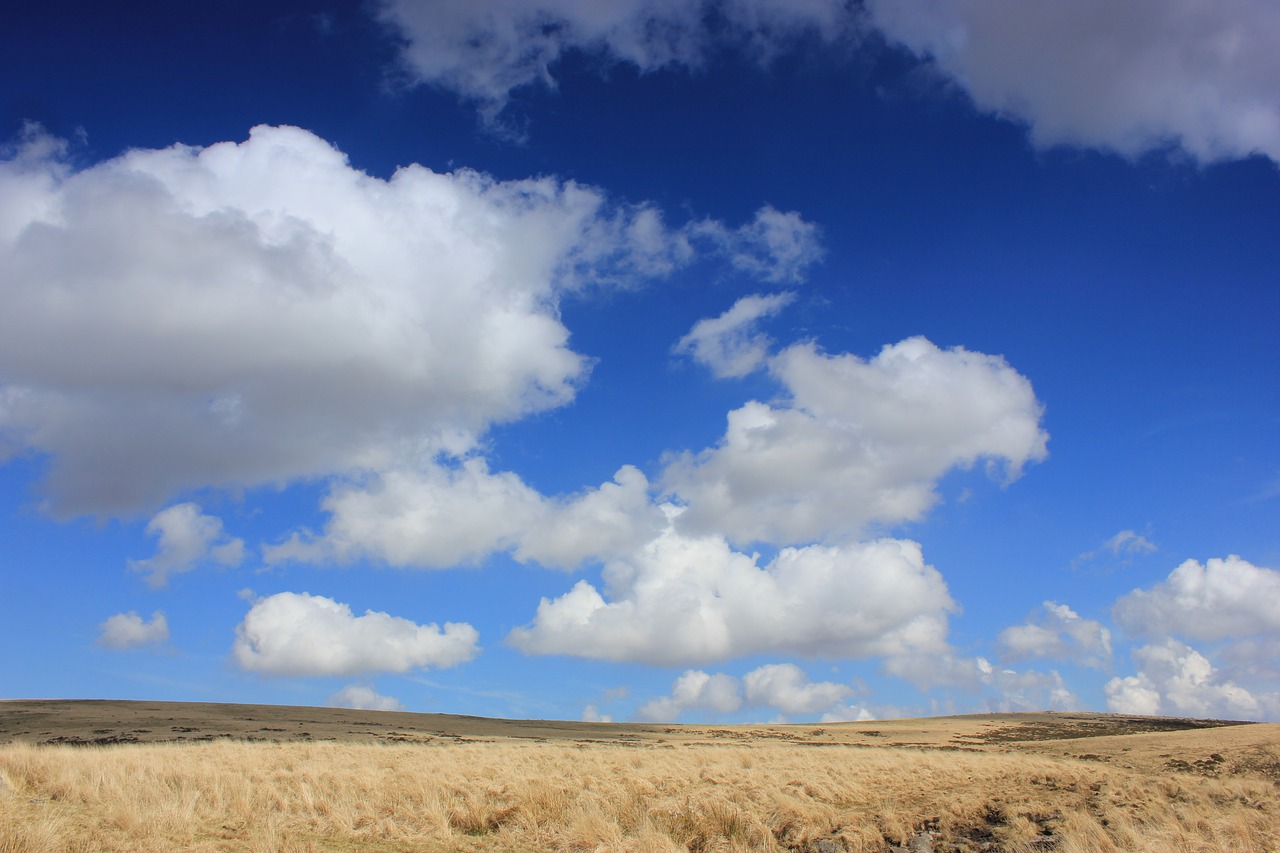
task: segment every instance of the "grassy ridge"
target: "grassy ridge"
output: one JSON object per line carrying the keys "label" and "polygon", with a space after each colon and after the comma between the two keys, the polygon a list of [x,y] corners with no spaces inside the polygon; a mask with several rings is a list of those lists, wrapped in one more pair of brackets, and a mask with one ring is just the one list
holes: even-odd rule
{"label": "grassy ridge", "polygon": [[[200,728],[200,732],[149,731],[172,742],[83,746],[43,745],[32,737],[67,738],[10,702],[0,704],[0,790],[0,851],[195,850],[330,850],[431,851],[437,850],[880,851],[927,842],[933,851],[1276,851],[1280,834],[1280,725],[1204,727],[1192,722],[1086,715],[1011,715],[815,726],[685,727],[500,721],[305,709],[266,709],[255,718],[244,706],[215,706],[224,717],[278,738],[270,743],[215,736],[217,715],[192,706],[147,705],[160,722],[187,713],[177,728]],[[333,725],[351,733],[344,741],[306,742],[281,721],[311,713],[303,731]],[[128,733],[108,723],[138,722],[99,705],[98,738]],[[62,707],[69,731],[92,723],[91,707]],[[209,735],[207,742],[173,742],[172,737]]]}

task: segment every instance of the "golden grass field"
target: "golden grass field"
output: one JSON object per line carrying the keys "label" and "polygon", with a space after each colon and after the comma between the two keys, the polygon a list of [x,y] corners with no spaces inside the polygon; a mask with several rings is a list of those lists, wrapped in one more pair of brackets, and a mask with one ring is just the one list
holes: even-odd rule
{"label": "golden grass field", "polygon": [[815,725],[678,726],[494,720],[438,715],[307,708],[163,703],[0,701],[0,851],[683,851],[1008,851],[1080,853],[1098,851],[1280,851],[1280,726],[1073,713],[1011,714]]}

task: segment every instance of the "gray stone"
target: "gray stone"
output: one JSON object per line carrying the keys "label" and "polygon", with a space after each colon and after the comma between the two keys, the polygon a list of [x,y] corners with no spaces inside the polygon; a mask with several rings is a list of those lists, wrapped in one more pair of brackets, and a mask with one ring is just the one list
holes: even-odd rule
{"label": "gray stone", "polygon": [[909,841],[908,848],[909,853],[934,853],[934,849],[932,837],[927,833],[922,832]]}

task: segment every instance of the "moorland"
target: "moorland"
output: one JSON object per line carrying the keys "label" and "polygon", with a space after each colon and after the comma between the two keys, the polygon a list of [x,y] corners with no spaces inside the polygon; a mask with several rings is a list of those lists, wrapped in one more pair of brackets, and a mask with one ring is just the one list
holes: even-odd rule
{"label": "moorland", "polygon": [[998,714],[825,724],[711,726],[515,720],[326,708],[156,702],[0,700],[0,851],[537,851],[794,851],[798,853],[1004,851],[1080,853],[1087,851],[1280,851],[1280,725],[1085,713]]}

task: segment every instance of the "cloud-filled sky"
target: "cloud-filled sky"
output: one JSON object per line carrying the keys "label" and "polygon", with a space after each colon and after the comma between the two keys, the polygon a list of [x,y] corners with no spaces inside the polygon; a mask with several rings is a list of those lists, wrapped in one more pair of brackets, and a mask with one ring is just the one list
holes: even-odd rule
{"label": "cloud-filled sky", "polygon": [[1047,708],[1280,720],[1280,52],[1280,8],[1268,0],[1046,4],[990,0],[533,0],[387,0],[102,4],[57,0],[18,11],[0,34],[0,688],[0,697],[122,698],[303,704],[555,719],[796,722]]}

